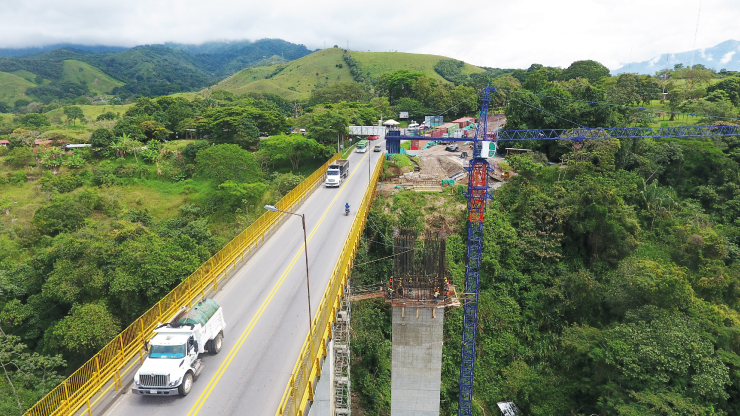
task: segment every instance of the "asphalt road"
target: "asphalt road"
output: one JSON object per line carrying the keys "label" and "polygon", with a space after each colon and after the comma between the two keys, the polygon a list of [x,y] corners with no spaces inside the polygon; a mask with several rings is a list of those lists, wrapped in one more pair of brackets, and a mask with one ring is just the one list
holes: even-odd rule
{"label": "asphalt road", "polygon": [[[213,297],[223,307],[226,325],[223,348],[219,355],[204,354],[202,358],[205,366],[187,397],[162,397],[136,396],[129,391],[132,374],[124,381],[126,387],[115,401],[104,409],[98,409],[97,414],[116,416],[147,415],[219,416],[234,415],[274,415],[276,411],[308,330],[308,314],[305,265],[301,219],[292,215]],[[311,293],[311,305],[315,314],[343,245],[349,233],[354,216],[369,182],[368,163],[373,170],[383,154],[373,152],[371,148],[383,141],[371,141],[370,150],[365,154],[353,153],[350,157],[350,175],[339,188],[320,187],[295,212],[306,215]],[[349,216],[344,215],[344,203],[348,201],[352,208]]]}

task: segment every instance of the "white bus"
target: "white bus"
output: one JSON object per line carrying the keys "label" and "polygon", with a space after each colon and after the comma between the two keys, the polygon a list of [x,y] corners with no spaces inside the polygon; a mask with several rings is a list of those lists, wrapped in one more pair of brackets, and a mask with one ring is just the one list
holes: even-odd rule
{"label": "white bus", "polygon": [[356,152],[359,153],[363,153],[367,152],[369,143],[368,140],[362,140],[358,142],[356,146]]}

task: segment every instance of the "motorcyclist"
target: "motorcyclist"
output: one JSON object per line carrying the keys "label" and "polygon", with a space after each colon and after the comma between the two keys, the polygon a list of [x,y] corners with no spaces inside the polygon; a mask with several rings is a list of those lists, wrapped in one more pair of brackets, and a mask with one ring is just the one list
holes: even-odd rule
{"label": "motorcyclist", "polygon": [[345,205],[345,211],[348,212],[349,212],[350,208],[350,206],[347,202]]}

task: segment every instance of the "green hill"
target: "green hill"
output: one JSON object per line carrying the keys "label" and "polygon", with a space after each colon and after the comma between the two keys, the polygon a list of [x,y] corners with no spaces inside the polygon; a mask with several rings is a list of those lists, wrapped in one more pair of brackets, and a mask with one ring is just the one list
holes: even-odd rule
{"label": "green hill", "polygon": [[20,76],[10,73],[0,72],[0,102],[3,102],[12,105],[20,98],[29,99],[29,97],[25,95],[25,91],[29,88],[37,85],[28,81]]}
{"label": "green hill", "polygon": [[106,74],[99,69],[81,61],[73,60],[65,60],[63,65],[62,80],[78,83],[86,83],[90,91],[98,93],[110,93],[114,88],[123,86],[125,84],[117,80]]}
{"label": "green hill", "polygon": [[[331,48],[316,52],[281,66],[254,67],[245,69],[213,86],[212,89],[222,89],[238,95],[250,92],[267,92],[277,94],[289,99],[306,99],[317,85],[346,81],[354,81],[343,56],[343,49]],[[363,73],[367,74],[370,79],[375,79],[385,73],[405,69],[424,72],[428,76],[441,82],[447,82],[433,69],[436,63],[450,58],[434,55],[387,52],[350,52],[352,58],[356,61]],[[461,71],[463,75],[484,72],[486,70],[465,63]]]}
{"label": "green hill", "polygon": [[[439,61],[451,59],[443,56],[394,52],[356,52],[352,51],[351,56],[357,62],[365,73],[371,78],[376,78],[385,73],[392,72],[397,70],[404,69],[423,72],[429,76],[439,81],[445,81],[435,70],[434,67]],[[486,72],[484,69],[465,63],[461,71],[463,75]]]}
{"label": "green hill", "polygon": [[245,69],[217,84],[212,89],[223,89],[236,94],[243,94],[249,92],[267,92],[277,94],[289,99],[299,99],[308,97],[317,84],[321,85],[329,83],[344,81],[351,82],[353,78],[343,59],[343,50],[331,48],[319,51],[281,66],[257,67]]}

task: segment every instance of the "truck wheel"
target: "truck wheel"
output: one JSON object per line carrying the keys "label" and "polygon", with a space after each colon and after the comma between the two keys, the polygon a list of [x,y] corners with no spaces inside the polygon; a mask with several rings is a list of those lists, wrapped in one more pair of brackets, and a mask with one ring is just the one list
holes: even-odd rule
{"label": "truck wheel", "polygon": [[221,333],[219,333],[211,342],[212,349],[211,350],[213,354],[217,354],[221,351],[222,347],[222,343],[223,337]]}
{"label": "truck wheel", "polygon": [[188,395],[191,390],[193,382],[193,375],[191,372],[187,372],[183,378],[182,382],[178,388],[179,395],[184,396]]}

